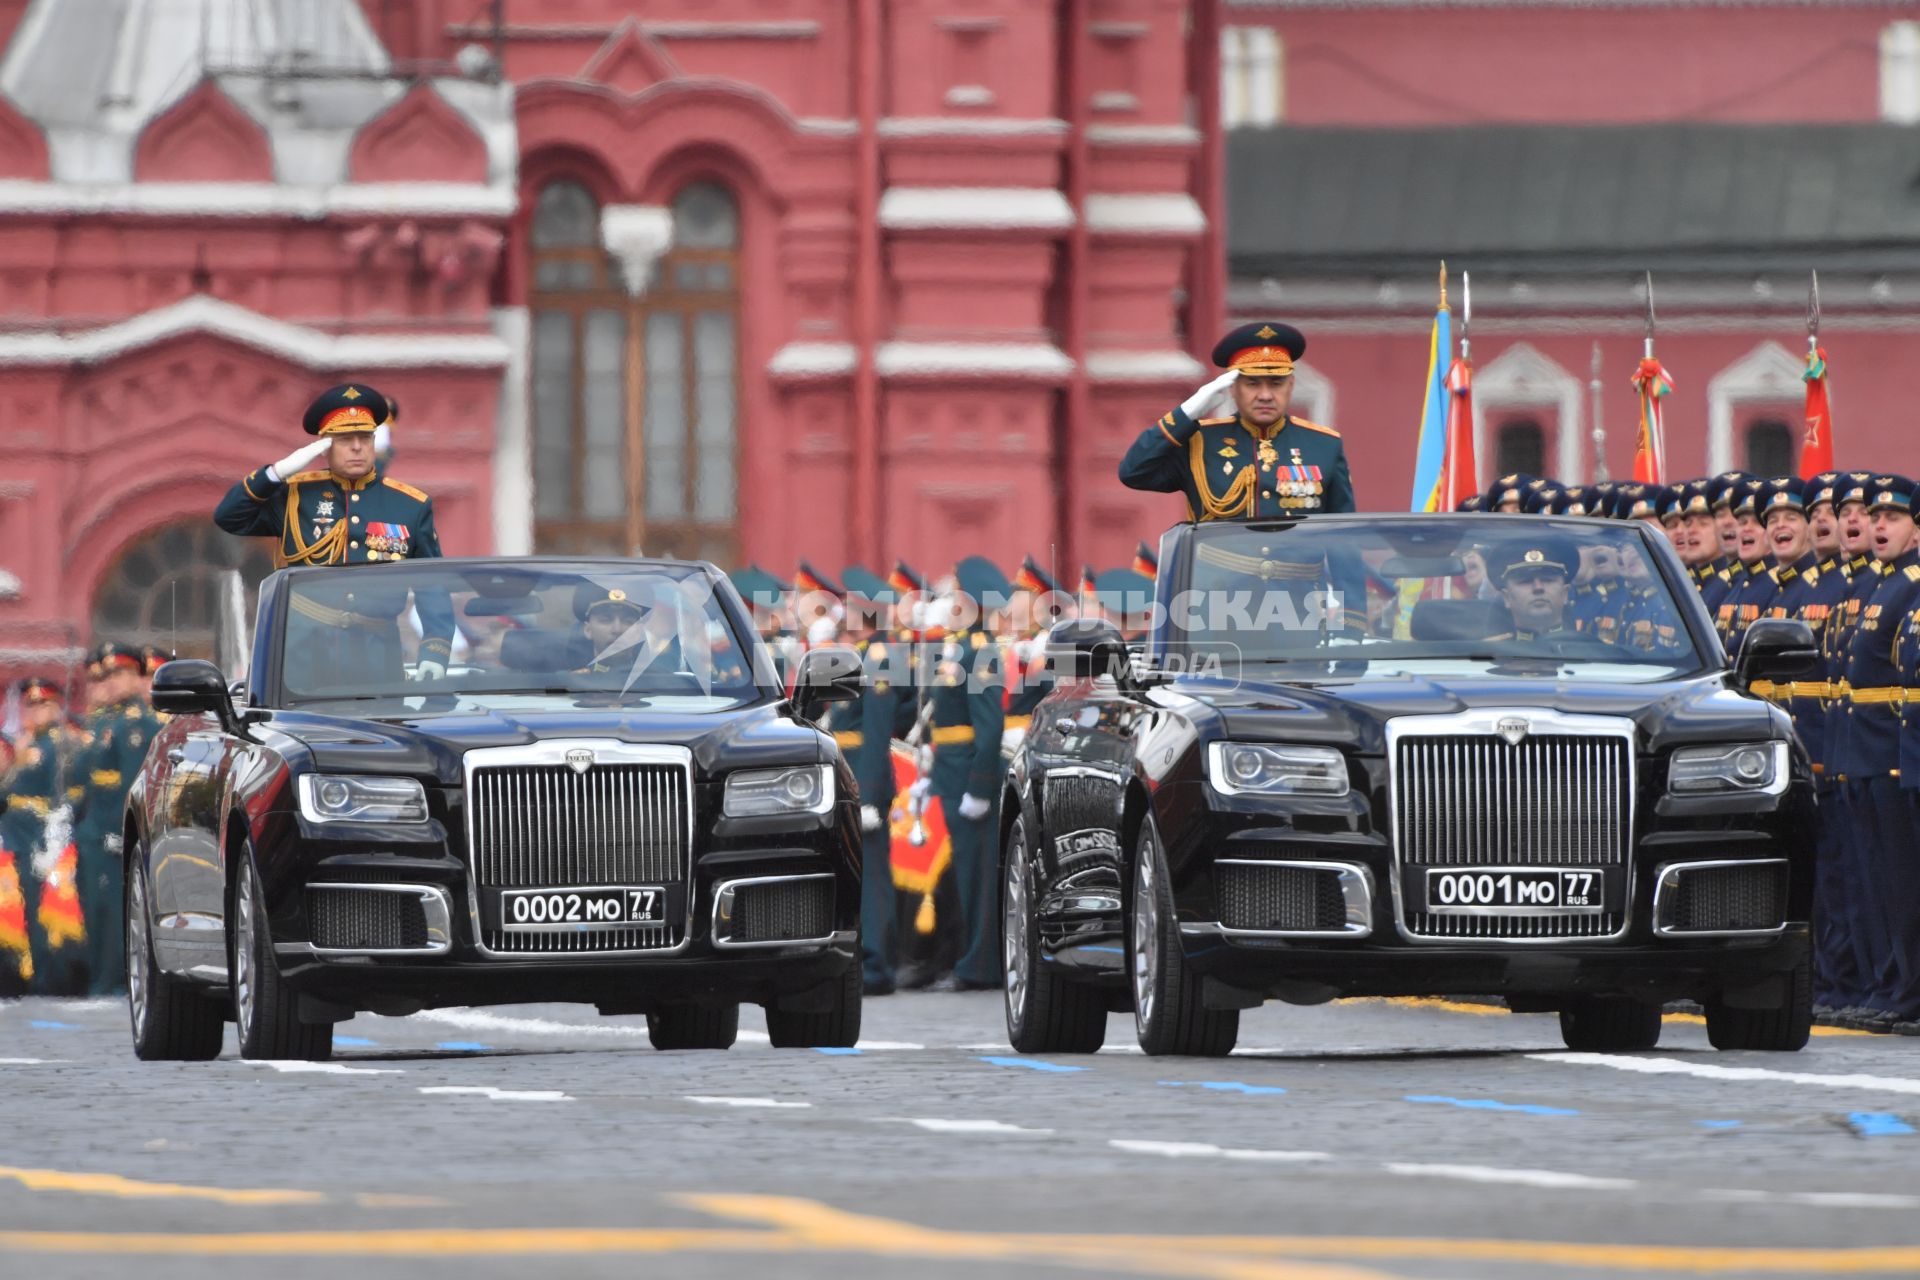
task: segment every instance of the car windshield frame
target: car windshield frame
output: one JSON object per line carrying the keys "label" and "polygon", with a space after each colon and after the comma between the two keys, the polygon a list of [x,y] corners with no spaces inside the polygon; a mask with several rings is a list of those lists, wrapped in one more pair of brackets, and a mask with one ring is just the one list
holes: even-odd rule
{"label": "car windshield frame", "polygon": [[[1162,577],[1156,585],[1154,616],[1143,656],[1147,668],[1175,681],[1199,688],[1244,678],[1287,683],[1349,682],[1357,678],[1485,676],[1559,681],[1587,676],[1612,682],[1643,683],[1694,677],[1728,669],[1727,657],[1683,565],[1667,539],[1645,522],[1579,517],[1482,513],[1369,513],[1282,520],[1189,522],[1170,529],[1162,544]],[[1492,544],[1541,533],[1586,544],[1603,535],[1610,541],[1633,540],[1672,611],[1683,648],[1623,657],[1596,650],[1603,642],[1574,635],[1550,644],[1477,638],[1444,641],[1371,639],[1363,643],[1332,642],[1314,656],[1249,658],[1237,653],[1225,672],[1202,661],[1205,645],[1196,646],[1176,623],[1184,594],[1195,591],[1195,561],[1201,547],[1252,533],[1297,538],[1323,555],[1331,538],[1358,560],[1368,552],[1394,552],[1390,539],[1455,547]],[[1462,536],[1447,537],[1456,526]]]}
{"label": "car windshield frame", "polygon": [[[782,696],[769,651],[751,626],[746,608],[727,578],[705,562],[591,557],[460,558],[280,570],[263,582],[258,605],[248,704],[268,709],[372,719],[408,718],[512,709],[522,711],[604,709],[616,715],[651,709],[694,713],[736,710]],[[466,607],[493,589],[509,583],[538,594],[544,608],[539,618],[541,631],[583,631],[578,621],[558,627],[560,594],[585,581],[601,580],[620,589],[644,584],[659,590],[670,585],[681,598],[678,637],[684,638],[703,621],[715,644],[723,641],[747,657],[744,678],[709,663],[703,676],[693,661],[694,677],[647,671],[620,656],[634,649],[637,626],[598,654],[613,671],[597,675],[578,669],[490,668],[489,675],[515,669],[526,678],[519,688],[504,680],[461,681],[455,674],[416,686],[403,680],[385,681],[355,692],[304,687],[287,672],[287,650],[298,600],[313,600],[316,586],[365,588],[406,598],[415,591],[449,590],[449,579],[460,582],[463,600],[448,599],[455,618],[469,632],[477,621],[506,615],[466,612]],[[578,657],[579,636],[563,640],[567,660]],[[404,621],[420,597],[396,613]],[[696,619],[690,606],[705,610]]]}

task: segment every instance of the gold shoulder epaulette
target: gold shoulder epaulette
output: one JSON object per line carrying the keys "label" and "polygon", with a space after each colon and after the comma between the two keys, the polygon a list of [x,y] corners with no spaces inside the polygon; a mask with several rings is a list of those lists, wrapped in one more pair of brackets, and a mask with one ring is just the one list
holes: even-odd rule
{"label": "gold shoulder epaulette", "polygon": [[422,502],[430,501],[429,497],[424,491],[389,477],[383,477],[383,484]]}
{"label": "gold shoulder epaulette", "polygon": [[1290,421],[1295,425],[1317,432],[1340,438],[1342,434],[1336,429],[1331,427],[1318,424],[1299,418],[1291,418]]}
{"label": "gold shoulder epaulette", "polygon": [[1905,575],[1909,580],[1920,581],[1920,565],[1909,565],[1904,570]]}
{"label": "gold shoulder epaulette", "polygon": [[1231,424],[1237,422],[1237,416],[1223,416],[1203,419],[1199,420],[1199,425],[1203,426],[1222,425]]}
{"label": "gold shoulder epaulette", "polygon": [[298,473],[288,478],[287,483],[293,483],[317,481],[329,478],[332,473],[327,469],[316,469]]}

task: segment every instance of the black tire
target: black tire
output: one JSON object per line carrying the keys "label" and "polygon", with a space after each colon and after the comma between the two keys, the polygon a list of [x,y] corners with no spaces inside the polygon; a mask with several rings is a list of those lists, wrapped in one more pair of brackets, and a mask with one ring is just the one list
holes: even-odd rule
{"label": "black tire", "polygon": [[217,1058],[223,1046],[225,1021],[220,1003],[209,994],[199,991],[162,971],[152,955],[144,850],[136,850],[126,874],[124,893],[129,1012],[135,1055],[141,1061],[207,1061]]}
{"label": "black tire", "polygon": [[249,1060],[326,1061],[332,1057],[333,1027],[331,1023],[306,1024],[298,1018],[298,998],[283,984],[274,955],[265,904],[250,845],[244,843],[233,853],[238,862],[228,928],[231,989],[241,1057]]}
{"label": "black tire", "polygon": [[1008,833],[1003,863],[1002,906],[1002,935],[1006,1022],[1012,1047],[1019,1053],[1095,1053],[1103,1046],[1108,1016],[1103,993],[1090,986],[1072,982],[1041,955],[1038,923],[1032,908],[1032,870],[1024,817],[1016,817]]}
{"label": "black tire", "polygon": [[1813,1023],[1812,1002],[1812,967],[1810,958],[1803,956],[1789,975],[1787,999],[1773,1007],[1760,1009],[1736,1008],[1710,1001],[1704,1008],[1709,1041],[1716,1050],[1798,1051],[1807,1045]]}
{"label": "black tire", "polygon": [[735,1003],[719,1005],[677,1005],[646,1014],[650,1041],[656,1050],[727,1050],[734,1044],[738,1034],[739,1006]]}
{"label": "black tire", "polygon": [[1202,978],[1187,967],[1157,832],[1150,818],[1143,823],[1133,863],[1129,911],[1127,956],[1138,1042],[1146,1054],[1218,1057],[1230,1053],[1237,1039],[1239,1020],[1238,1010],[1209,1010],[1202,1000]]}
{"label": "black tire", "polygon": [[764,1010],[771,1046],[778,1048],[853,1048],[859,1040],[862,1020],[863,988],[860,966],[857,962],[850,965],[836,982],[831,1007],[822,1011],[781,1010],[770,1005]]}
{"label": "black tire", "polygon": [[1621,997],[1583,997],[1564,1007],[1559,1015],[1562,1038],[1567,1048],[1578,1051],[1613,1052],[1651,1049],[1657,1045],[1662,1029],[1662,1012],[1660,1004]]}

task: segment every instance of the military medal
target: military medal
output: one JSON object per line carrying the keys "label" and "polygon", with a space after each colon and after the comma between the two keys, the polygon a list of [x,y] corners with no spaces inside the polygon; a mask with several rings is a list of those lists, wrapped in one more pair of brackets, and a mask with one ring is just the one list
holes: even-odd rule
{"label": "military medal", "polygon": [[1263,471],[1272,471],[1278,460],[1278,453],[1270,439],[1262,439],[1256,453]]}

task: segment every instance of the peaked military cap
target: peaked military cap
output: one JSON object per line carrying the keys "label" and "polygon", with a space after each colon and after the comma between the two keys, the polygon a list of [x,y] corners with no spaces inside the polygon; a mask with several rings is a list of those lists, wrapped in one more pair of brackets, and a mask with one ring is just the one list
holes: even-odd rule
{"label": "peaked military cap", "polygon": [[142,649],[145,670],[145,674],[150,676],[156,672],[161,665],[170,660],[169,656],[156,646],[148,645]]}
{"label": "peaked military cap", "polygon": [[1768,482],[1763,493],[1759,513],[1763,519],[1776,510],[1790,510],[1804,513],[1806,509],[1808,483],[1797,477],[1781,477]]}
{"label": "peaked military cap", "polygon": [[1035,560],[1032,556],[1028,555],[1023,560],[1012,581],[1013,588],[1017,590],[1045,594],[1054,592],[1059,590],[1057,583]]}
{"label": "peaked military cap", "polygon": [[1868,500],[1870,484],[1873,476],[1866,472],[1848,472],[1842,474],[1836,483],[1834,501],[1837,508],[1852,502],[1865,504]]}
{"label": "peaked military cap", "polygon": [[1713,481],[1704,479],[1689,480],[1675,489],[1677,501],[1677,513],[1681,515],[1712,514]]}
{"label": "peaked military cap", "polygon": [[1502,582],[1513,572],[1538,569],[1556,570],[1571,581],[1580,563],[1577,549],[1570,540],[1551,534],[1510,539],[1494,549],[1492,560],[1497,566],[1496,579]]}
{"label": "peaked military cap", "polygon": [[1497,479],[1485,494],[1485,508],[1490,511],[1496,511],[1502,503],[1507,501],[1524,502],[1528,487],[1537,479],[1526,473],[1513,473]]}
{"label": "peaked military cap", "polygon": [[845,592],[838,583],[803,559],[797,567],[792,588],[796,594],[822,592],[844,598]]}
{"label": "peaked military cap", "polygon": [[1735,515],[1758,515],[1771,483],[1768,479],[1748,475],[1740,480],[1732,492],[1732,510]]}
{"label": "peaked military cap", "polygon": [[1301,358],[1306,346],[1306,339],[1297,328],[1277,322],[1256,321],[1235,329],[1223,337],[1212,350],[1212,361],[1217,367],[1237,370],[1247,376],[1291,377],[1295,362]]}
{"label": "peaked military cap", "polygon": [[1880,473],[1872,476],[1867,489],[1868,510],[1891,509],[1912,513],[1915,482],[1903,476]]}
{"label": "peaked military cap", "polygon": [[589,581],[580,584],[575,590],[572,603],[575,616],[584,621],[594,610],[609,606],[634,613],[637,617],[651,611],[651,604],[643,602],[632,595],[623,587],[612,587]]}
{"label": "peaked military cap", "polygon": [[1456,505],[1455,511],[1462,513],[1471,513],[1483,511],[1486,505],[1484,495],[1478,494],[1472,494],[1460,500]]}
{"label": "peaked military cap", "polygon": [[64,695],[60,685],[50,679],[43,677],[25,677],[15,681],[14,688],[22,705],[30,705],[38,703],[60,703],[64,701]]}
{"label": "peaked military cap", "polygon": [[731,582],[750,606],[763,610],[776,610],[788,589],[786,584],[756,565],[750,565],[729,575]]}
{"label": "peaked military cap", "polygon": [[1135,571],[1152,580],[1157,580],[1158,560],[1157,551],[1143,540],[1137,543],[1131,567]]}
{"label": "peaked military cap", "polygon": [[1676,521],[1686,514],[1686,486],[1662,486],[1657,499],[1655,513],[1662,522]]}
{"label": "peaked military cap", "polygon": [[128,671],[144,675],[146,668],[145,654],[133,646],[109,640],[96,646],[89,658],[89,667],[102,677],[118,671]]}
{"label": "peaked military cap", "polygon": [[1095,577],[1095,596],[1102,608],[1117,614],[1126,615],[1145,614],[1151,607],[1154,594],[1154,581],[1127,567],[1099,572]]}
{"label": "peaked military cap", "polygon": [[971,598],[983,608],[999,607],[1011,596],[1013,587],[1006,577],[991,561],[979,556],[970,556],[960,561],[955,568],[956,583],[960,591]]}
{"label": "peaked military cap", "polygon": [[1840,473],[1831,471],[1821,473],[1806,482],[1806,505],[1808,509],[1824,504],[1833,504],[1840,479]]}
{"label": "peaked military cap", "polygon": [[1635,504],[1647,502],[1647,485],[1642,482],[1632,481],[1616,483],[1613,489],[1608,509],[1605,514],[1614,519],[1628,519]]}
{"label": "peaked military cap", "polygon": [[1724,507],[1731,510],[1735,505],[1742,482],[1750,478],[1747,473],[1739,471],[1728,471],[1713,478],[1710,503],[1713,510],[1717,511]]}
{"label": "peaked military cap", "polygon": [[926,584],[924,578],[903,560],[897,560],[887,579],[887,584],[902,596],[926,592]]}
{"label": "peaked military cap", "polygon": [[893,601],[897,594],[888,581],[864,566],[854,565],[842,570],[841,581],[848,595],[871,601]]}
{"label": "peaked military cap", "polygon": [[310,435],[324,436],[373,431],[390,417],[389,402],[369,385],[348,383],[330,388],[312,402],[303,419],[304,430]]}
{"label": "peaked military cap", "polygon": [[1551,480],[1536,480],[1529,485],[1522,500],[1522,512],[1530,514],[1539,514],[1549,511],[1565,492],[1563,488]]}

